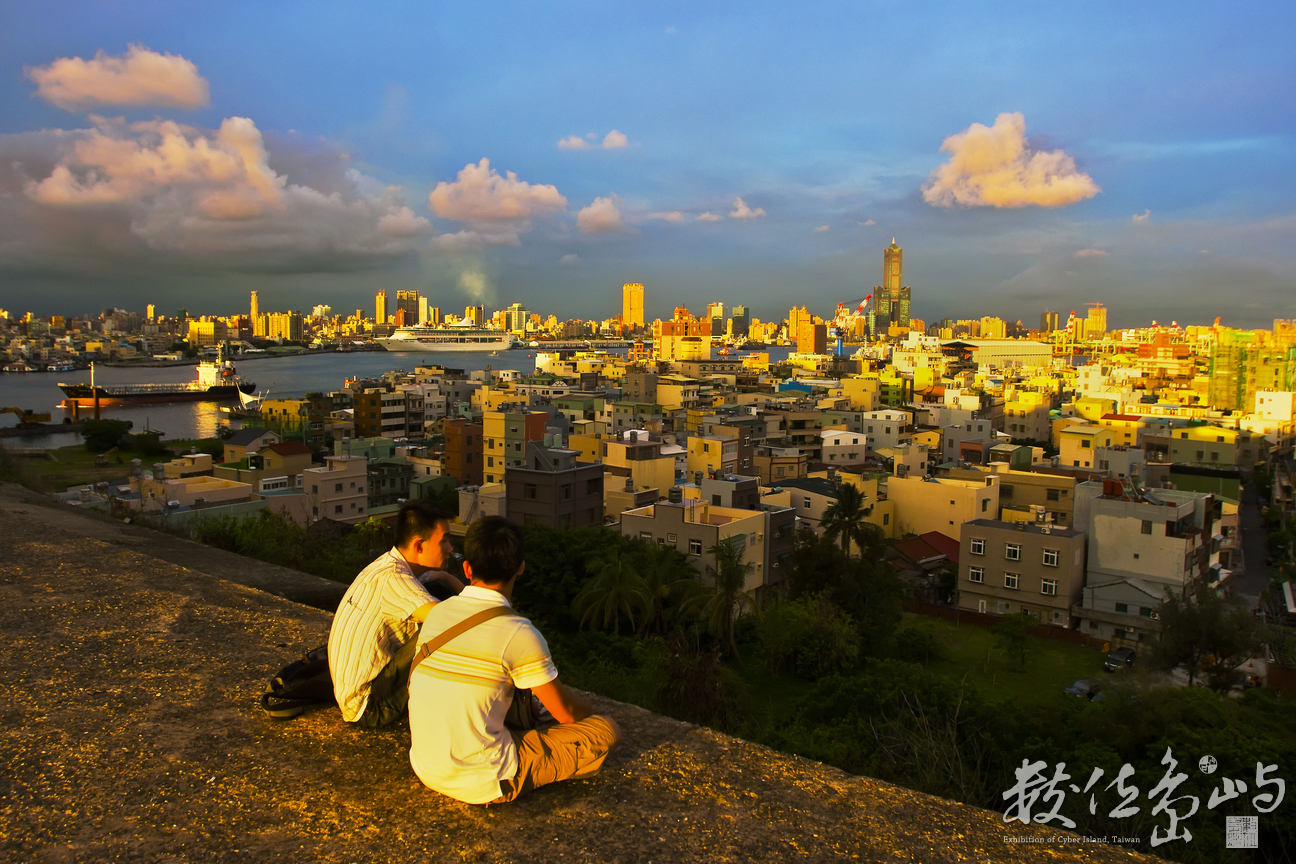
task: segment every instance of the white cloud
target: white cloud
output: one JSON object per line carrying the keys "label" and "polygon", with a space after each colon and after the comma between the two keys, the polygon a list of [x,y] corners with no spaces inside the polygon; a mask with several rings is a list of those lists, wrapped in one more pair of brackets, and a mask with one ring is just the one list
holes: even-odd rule
{"label": "white cloud", "polygon": [[429,194],[429,208],[439,217],[469,224],[475,230],[484,234],[515,234],[529,229],[531,219],[551,215],[566,209],[568,201],[553,185],[533,184],[519,180],[515,173],[509,171],[503,176],[490,167],[489,159],[483,157],[478,164],[469,163],[459,173],[455,182],[440,182]]}
{"label": "white cloud", "polygon": [[557,145],[559,149],[580,150],[587,150],[590,146],[587,141],[576,135],[572,135],[558,141]]}
{"label": "white cloud", "polygon": [[695,221],[712,222],[722,221],[724,217],[721,215],[708,212],[704,212],[695,217]]}
{"label": "white cloud", "polygon": [[752,209],[745,203],[741,197],[736,197],[734,201],[734,209],[728,214],[731,218],[743,220],[748,220],[766,216],[766,212],[763,208],[759,208]]}
{"label": "white cloud", "polygon": [[487,276],[479,270],[473,269],[461,271],[458,280],[459,289],[471,298],[480,302],[492,301],[494,292]]}
{"label": "white cloud", "polygon": [[830,231],[830,226],[826,224],[814,228],[813,230],[818,233],[822,233]]}
{"label": "white cloud", "polygon": [[874,226],[878,223],[875,220],[870,218],[861,224],[865,226]]}
{"label": "white cloud", "polygon": [[492,233],[486,233],[470,230],[458,231],[460,232],[441,234],[432,239],[432,247],[446,251],[478,251],[487,247],[517,247],[521,245],[517,234],[512,232]]}
{"label": "white cloud", "polygon": [[1088,248],[1079,250],[1074,253],[1074,257],[1081,258],[1101,258],[1108,257],[1109,253],[1108,251],[1096,248]]}
{"label": "white cloud", "polygon": [[580,261],[579,255],[575,253],[569,253],[562,256],[561,257],[558,262],[561,267],[574,267],[579,265]]}
{"label": "white cloud", "polygon": [[614,128],[604,137],[602,145],[604,149],[616,149],[628,147],[628,137]]}
{"label": "white cloud", "polygon": [[131,45],[123,57],[111,57],[100,51],[89,61],[74,56],[61,58],[46,66],[25,68],[25,75],[37,85],[37,93],[42,99],[67,110],[77,110],[97,105],[171,107],[191,110],[210,104],[209,83],[199,74],[194,63],[178,55],[160,54],[138,45]]}
{"label": "white cloud", "polygon": [[577,225],[581,232],[586,234],[615,233],[624,230],[622,215],[614,199],[615,195],[608,197],[596,197],[592,203],[579,211],[577,218]]}
{"label": "white cloud", "polygon": [[1150,219],[1151,213],[1150,209],[1146,209],[1143,214],[1136,214],[1132,216],[1132,221],[1135,223],[1142,223],[1146,222]]}
{"label": "white cloud", "polygon": [[[60,248],[61,241],[75,244],[72,228],[82,217],[98,231],[119,230],[112,243],[125,251],[131,234],[152,248],[197,255],[225,252],[282,252],[329,255],[332,267],[344,257],[398,254],[412,250],[431,229],[429,221],[408,208],[399,187],[389,187],[346,166],[345,155],[325,148],[307,156],[285,146],[281,162],[308,182],[291,182],[288,175],[274,170],[261,131],[247,118],[227,117],[214,132],[161,120],[136,123],[93,117],[94,128],[0,136],[0,160],[10,173],[4,185],[24,192],[19,198],[37,208],[23,217],[10,207],[4,219],[13,228],[23,221],[45,224],[49,248]],[[253,259],[231,262],[237,268]],[[65,213],[56,220],[44,214]]]}
{"label": "white cloud", "polygon": [[647,214],[644,218],[651,220],[658,220],[676,223],[681,223],[685,221],[683,213],[679,211],[669,211],[667,212],[656,212]]}
{"label": "white cloud", "polygon": [[950,160],[933,171],[923,188],[923,199],[934,206],[988,206],[998,208],[1013,208],[1027,206],[1062,207],[1093,197],[1102,191],[1090,176],[1077,170],[1074,159],[1061,150],[1031,152],[1025,137],[1025,121],[1022,113],[1001,113],[991,128],[975,122],[964,131],[946,138],[941,149],[951,155]]}

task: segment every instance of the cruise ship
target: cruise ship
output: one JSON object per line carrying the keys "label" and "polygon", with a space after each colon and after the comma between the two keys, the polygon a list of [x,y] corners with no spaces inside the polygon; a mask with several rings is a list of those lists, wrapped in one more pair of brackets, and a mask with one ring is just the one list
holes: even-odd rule
{"label": "cruise ship", "polygon": [[511,335],[504,331],[471,326],[455,326],[443,327],[412,326],[398,328],[391,337],[374,340],[389,351],[493,351],[510,348],[513,340]]}

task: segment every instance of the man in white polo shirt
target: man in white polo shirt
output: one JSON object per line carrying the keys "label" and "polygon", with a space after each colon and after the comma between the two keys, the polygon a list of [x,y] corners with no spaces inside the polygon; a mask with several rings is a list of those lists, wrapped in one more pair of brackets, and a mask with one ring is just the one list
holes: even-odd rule
{"label": "man in white polo shirt", "polygon": [[366,567],[350,585],[339,606],[329,632],[328,655],[336,700],[345,720],[370,729],[392,723],[405,711],[408,696],[407,681],[418,628],[437,602],[416,577],[428,571],[453,594],[464,588],[455,576],[441,570],[451,552],[448,534],[448,516],[424,500],[406,503],[397,515],[395,546]]}
{"label": "man in white polo shirt", "polygon": [[[509,597],[525,566],[521,531],[501,517],[484,517],[472,523],[465,537],[465,573],[472,583],[460,593],[431,610],[418,637],[420,646],[476,616],[480,622],[459,633],[414,665],[409,686],[412,767],[425,786],[469,804],[505,803],[541,785],[595,773],[622,734],[610,716],[593,715],[589,704],[557,681],[557,672],[542,634],[525,619],[512,612]],[[507,729],[503,723],[517,688],[529,688],[560,725],[520,733]]]}

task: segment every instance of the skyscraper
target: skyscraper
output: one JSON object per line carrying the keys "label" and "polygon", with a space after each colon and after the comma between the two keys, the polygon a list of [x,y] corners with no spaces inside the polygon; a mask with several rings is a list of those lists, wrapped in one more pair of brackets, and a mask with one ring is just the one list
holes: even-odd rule
{"label": "skyscraper", "polygon": [[1107,331],[1107,309],[1100,303],[1091,303],[1088,307],[1084,329],[1086,338],[1094,338],[1103,336]]}
{"label": "skyscraper", "polygon": [[[146,316],[149,322],[153,322],[155,318],[155,304],[148,304],[146,308]],[[254,310],[255,308],[255,300],[254,302]]]}
{"label": "skyscraper", "polygon": [[252,290],[250,298],[250,317],[253,322],[257,320],[259,313],[259,306],[258,291]]}
{"label": "skyscraper", "polygon": [[525,335],[526,331],[526,327],[529,320],[530,314],[520,303],[515,302],[508,307],[504,312],[505,320],[505,329],[512,333],[519,335]]}
{"label": "skyscraper", "polygon": [[419,300],[418,323],[425,326],[428,322],[428,298],[424,297],[420,297]]}
{"label": "skyscraper", "polygon": [[734,337],[743,338],[747,336],[750,324],[750,319],[747,307],[741,304],[737,304],[732,307],[732,333]]}
{"label": "skyscraper", "polygon": [[484,325],[485,321],[484,305],[475,305],[465,307],[464,318],[470,321],[472,325],[480,327]]}
{"label": "skyscraper", "polygon": [[394,311],[405,311],[405,326],[411,326],[419,321],[419,305],[420,295],[418,291],[404,291],[398,290],[396,294],[396,302]]}
{"label": "skyscraper", "polygon": [[377,292],[375,299],[375,314],[374,318],[376,326],[386,324],[388,320],[387,291],[383,289]]}
{"label": "skyscraper", "polygon": [[644,286],[640,283],[624,283],[623,288],[623,301],[622,324],[625,329],[643,328],[644,324]]}
{"label": "skyscraper", "polygon": [[903,251],[894,238],[892,244],[884,250],[884,264],[882,284],[874,288],[874,305],[876,328],[884,331],[892,325],[908,326],[910,317],[910,287],[902,286],[903,278]]}
{"label": "skyscraper", "polygon": [[1041,314],[1040,325],[1040,331],[1047,333],[1059,330],[1060,318],[1059,313],[1052,311],[1046,311]]}

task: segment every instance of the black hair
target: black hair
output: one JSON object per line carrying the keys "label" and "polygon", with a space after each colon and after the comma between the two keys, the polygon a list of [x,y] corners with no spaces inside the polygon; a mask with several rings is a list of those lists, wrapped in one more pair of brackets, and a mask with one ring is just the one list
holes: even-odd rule
{"label": "black hair", "polygon": [[444,524],[448,530],[449,516],[442,510],[426,500],[419,499],[409,501],[400,508],[396,521],[395,546],[403,549],[412,542],[426,540],[433,534],[438,525]]}
{"label": "black hair", "polygon": [[519,527],[505,518],[497,516],[486,516],[473,521],[467,530],[464,540],[464,551],[466,560],[471,566],[473,581],[491,585],[502,585],[508,582],[518,571],[524,560],[523,536]]}

